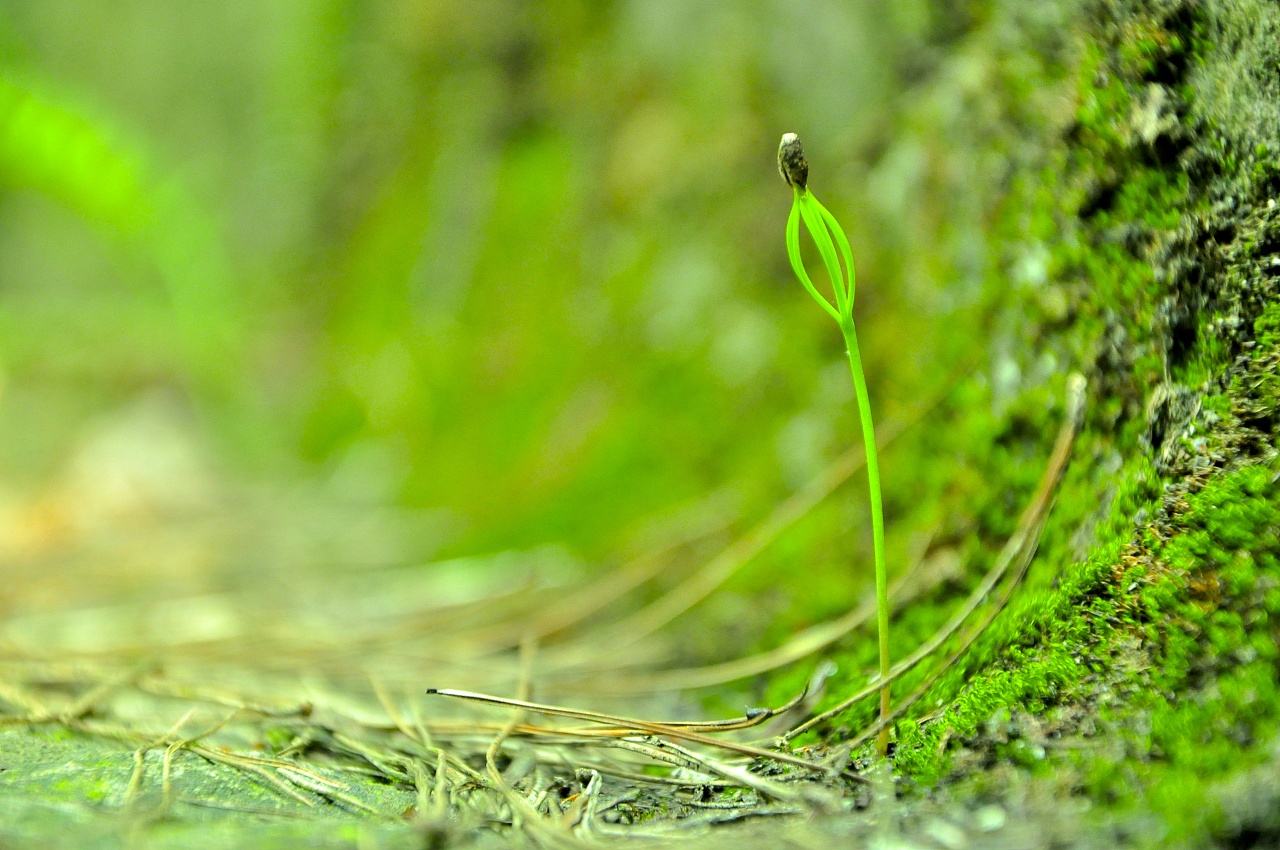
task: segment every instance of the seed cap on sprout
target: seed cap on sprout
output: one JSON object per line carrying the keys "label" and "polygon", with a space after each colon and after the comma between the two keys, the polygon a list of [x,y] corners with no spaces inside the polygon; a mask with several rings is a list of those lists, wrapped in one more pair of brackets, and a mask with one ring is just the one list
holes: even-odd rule
{"label": "seed cap on sprout", "polygon": [[790,132],[783,134],[778,151],[778,170],[785,182],[800,189],[805,189],[807,185],[808,167],[801,141],[797,134]]}

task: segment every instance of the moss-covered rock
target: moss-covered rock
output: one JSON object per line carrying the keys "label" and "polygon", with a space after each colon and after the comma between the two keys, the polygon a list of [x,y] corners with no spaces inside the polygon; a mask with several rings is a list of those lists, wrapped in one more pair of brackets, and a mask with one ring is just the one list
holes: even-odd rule
{"label": "moss-covered rock", "polygon": [[[1028,493],[1055,426],[1054,389],[1069,368],[1089,377],[1090,407],[1026,587],[971,651],[933,685],[914,717],[899,725],[895,766],[909,786],[970,804],[994,798],[1017,807],[1047,788],[1094,803],[1086,822],[1153,845],[1197,844],[1228,835],[1274,835],[1280,822],[1257,800],[1277,800],[1280,782],[1260,779],[1268,766],[1280,776],[1276,597],[1278,592],[1277,319],[1280,274],[1277,145],[1280,141],[1280,13],[1271,5],[1247,2],[1096,2],[1049,13],[995,5],[989,29],[969,38],[1001,45],[991,55],[1021,57],[1021,75],[998,90],[1008,112],[995,121],[1005,138],[1020,139],[1000,187],[990,188],[989,294],[997,345],[1011,359],[1003,404],[947,410],[967,438],[992,445],[982,471],[987,495],[972,506],[970,535],[986,541],[1010,533],[1017,512],[997,494]],[[898,633],[908,646],[937,616],[916,610],[956,603],[943,591],[899,614]],[[871,708],[847,713],[828,734],[871,721]],[[1070,35],[1046,34],[1034,21],[1057,14]],[[1057,110],[1037,109],[1031,94],[1058,91]],[[1235,804],[1239,776],[1253,776],[1250,803]],[[976,571],[994,549],[984,543],[970,559]],[[850,669],[866,669],[865,650],[846,659]]]}

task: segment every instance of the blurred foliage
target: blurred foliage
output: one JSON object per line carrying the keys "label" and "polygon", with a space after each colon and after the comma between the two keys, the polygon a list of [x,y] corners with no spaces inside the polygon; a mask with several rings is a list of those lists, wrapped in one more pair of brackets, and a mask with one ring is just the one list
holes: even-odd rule
{"label": "blurred foliage", "polygon": [[[591,559],[705,493],[722,491],[743,516],[757,516],[858,438],[839,340],[789,277],[781,237],[789,196],[773,169],[778,134],[797,129],[809,142],[814,184],[849,228],[859,266],[859,318],[877,418],[891,422],[938,389],[981,329],[975,316],[984,259],[962,196],[939,208],[932,193],[972,177],[937,172],[947,140],[893,133],[904,88],[936,62],[940,46],[970,23],[965,4],[793,2],[742,4],[619,2],[469,3],[325,0],[180,5],[146,0],[106,4],[3,0],[0,14],[0,466],[13,487],[47,479],[89,424],[142,398],[164,397],[240,477],[312,479],[344,498],[438,511],[428,554],[560,542]],[[866,509],[844,504],[823,523],[831,560],[847,559],[847,531]],[[885,462],[892,511],[894,459]],[[909,250],[924,233],[930,252]]]}

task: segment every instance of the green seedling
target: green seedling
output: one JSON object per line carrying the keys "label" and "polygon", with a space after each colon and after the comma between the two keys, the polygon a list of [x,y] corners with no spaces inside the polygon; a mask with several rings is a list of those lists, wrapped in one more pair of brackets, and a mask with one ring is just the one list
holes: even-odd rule
{"label": "green seedling", "polygon": [[[839,223],[807,186],[808,166],[800,140],[795,133],[783,134],[778,153],[778,169],[785,182],[793,188],[793,203],[786,225],[786,248],[794,273],[811,297],[837,324],[843,335],[860,418],[865,452],[871,514],[877,608],[880,674],[883,685],[880,692],[880,714],[882,727],[877,739],[878,751],[884,756],[888,749],[890,712],[888,608],[882,502],[877,451],[869,395],[860,355],[853,316],[856,279],[850,243]],[[800,222],[813,240],[831,281],[834,303],[819,291],[805,269],[800,248]]]}

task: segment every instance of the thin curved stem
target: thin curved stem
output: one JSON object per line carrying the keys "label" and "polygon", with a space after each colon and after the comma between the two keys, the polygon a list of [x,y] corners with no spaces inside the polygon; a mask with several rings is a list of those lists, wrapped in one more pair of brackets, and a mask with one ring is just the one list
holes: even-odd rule
{"label": "thin curved stem", "polygon": [[869,394],[862,365],[854,324],[850,319],[840,324],[846,344],[849,364],[858,407],[864,444],[872,524],[880,673],[882,684],[880,695],[880,714],[883,724],[877,740],[877,747],[881,755],[886,755],[889,741],[890,697],[889,607],[884,542],[883,510],[877,450]]}

